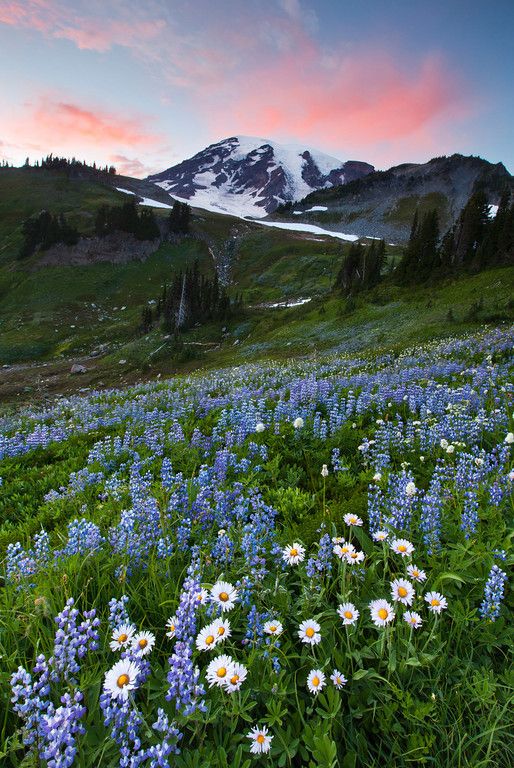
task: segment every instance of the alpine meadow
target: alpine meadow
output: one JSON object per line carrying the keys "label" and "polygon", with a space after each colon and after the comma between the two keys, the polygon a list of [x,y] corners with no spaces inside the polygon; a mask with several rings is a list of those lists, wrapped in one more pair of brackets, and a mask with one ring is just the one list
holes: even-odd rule
{"label": "alpine meadow", "polygon": [[0,58],[4,78],[0,124],[0,767],[11,768],[510,768],[514,765],[514,547],[514,210],[511,3],[503,0],[491,7],[366,1],[355,7],[323,0],[198,1],[0,0]]}

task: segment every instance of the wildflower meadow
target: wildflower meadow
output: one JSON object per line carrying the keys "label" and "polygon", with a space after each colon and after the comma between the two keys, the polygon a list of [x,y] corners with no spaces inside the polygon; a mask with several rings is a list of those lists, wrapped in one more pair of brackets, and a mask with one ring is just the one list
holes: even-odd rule
{"label": "wildflower meadow", "polygon": [[512,508],[514,432],[513,328],[503,327],[402,351],[254,364],[59,400],[45,410],[28,409],[2,418],[0,442],[0,762],[1,766],[239,768],[260,765],[358,768],[423,766],[508,768],[514,764],[512,592],[508,580],[512,561]]}

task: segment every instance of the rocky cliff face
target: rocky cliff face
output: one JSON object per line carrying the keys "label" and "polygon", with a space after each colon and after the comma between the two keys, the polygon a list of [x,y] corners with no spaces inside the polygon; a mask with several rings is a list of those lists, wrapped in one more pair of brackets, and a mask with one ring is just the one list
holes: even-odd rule
{"label": "rocky cliff face", "polygon": [[192,205],[240,216],[262,217],[274,211],[279,204],[303,198],[314,190],[331,187],[359,179],[373,171],[373,166],[363,162],[351,161],[344,162],[314,150],[284,146],[267,140],[244,137],[231,137],[208,147],[191,158],[161,173],[148,177],[147,181],[155,183],[174,197],[189,201]]}

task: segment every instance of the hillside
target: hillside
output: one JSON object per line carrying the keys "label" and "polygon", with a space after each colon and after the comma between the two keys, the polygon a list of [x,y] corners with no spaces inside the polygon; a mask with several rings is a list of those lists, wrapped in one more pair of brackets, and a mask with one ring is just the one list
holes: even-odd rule
{"label": "hillside", "polygon": [[506,188],[514,189],[514,179],[501,163],[494,165],[478,157],[457,155],[435,158],[424,164],[404,164],[393,167],[386,171],[376,171],[363,178],[344,185],[311,193],[297,205],[276,219],[282,221],[306,222],[334,230],[383,238],[389,241],[404,242],[408,237],[415,209],[422,213],[434,208],[438,210],[442,231],[453,224],[472,192],[480,188],[485,192],[491,204],[497,205],[502,191]]}

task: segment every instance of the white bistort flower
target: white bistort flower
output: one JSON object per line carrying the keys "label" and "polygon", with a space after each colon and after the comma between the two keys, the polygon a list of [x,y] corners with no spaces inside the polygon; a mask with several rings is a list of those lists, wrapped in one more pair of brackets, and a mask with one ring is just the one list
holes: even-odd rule
{"label": "white bistort flower", "polygon": [[127,659],[121,659],[105,674],[104,683],[104,691],[110,694],[113,699],[119,698],[123,700],[127,700],[130,692],[137,687],[137,678],[142,669],[136,663]]}
{"label": "white bistort flower", "polygon": [[304,560],[305,554],[305,548],[300,544],[294,541],[293,544],[285,547],[282,551],[282,556],[284,561],[290,565],[296,565]]}
{"label": "white bistort flower", "polygon": [[265,430],[265,426],[263,422],[258,422],[256,425],[255,430],[256,432],[261,433]]}
{"label": "white bistort flower", "polygon": [[238,596],[238,590],[231,584],[224,581],[218,581],[211,589],[211,601],[217,604],[223,612],[231,610],[234,606]]}
{"label": "white bistort flower", "polygon": [[137,652],[141,656],[148,655],[152,650],[155,643],[155,636],[152,634],[154,633],[142,631],[134,636],[132,642],[132,646],[133,650]]}
{"label": "white bistort flower", "polygon": [[112,651],[121,650],[131,644],[132,638],[135,632],[135,627],[131,625],[121,625],[120,627],[114,630],[111,637],[110,647]]}
{"label": "white bistort flower", "polygon": [[346,514],[345,514],[343,519],[346,524],[350,526],[362,526],[363,524],[363,520],[359,517],[356,515],[352,513],[348,513]]}
{"label": "white bistort flower", "polygon": [[422,619],[419,613],[412,611],[406,611],[403,615],[404,621],[412,627],[416,629],[421,627],[422,623]]}
{"label": "white bistort flower", "polygon": [[266,622],[263,627],[263,631],[267,634],[274,636],[280,635],[283,631],[283,627],[280,621],[275,620],[271,620]]}
{"label": "white bistort flower", "polygon": [[373,477],[373,481],[375,482],[379,482],[382,478],[382,473],[378,472],[377,471]]}
{"label": "white bistort flower", "polygon": [[375,625],[381,627],[385,626],[393,620],[395,616],[395,613],[392,605],[387,601],[383,599],[380,599],[369,602],[369,608],[372,620]]}
{"label": "white bistort flower", "polygon": [[233,658],[227,655],[220,655],[210,662],[206,670],[206,677],[210,687],[215,686],[222,687],[226,685],[228,680],[233,676],[235,668],[235,663]]}
{"label": "white bistort flower", "polygon": [[322,465],[321,473],[322,477],[326,478],[327,477],[329,473],[328,466],[325,464]]}
{"label": "white bistort flower", "polygon": [[505,439],[505,443],[509,444],[513,444],[514,442],[514,433],[510,432],[506,435]]}
{"label": "white bistort flower", "polygon": [[400,578],[401,579],[396,579],[390,583],[391,587],[391,593],[393,600],[408,606],[412,605],[415,595],[415,591],[412,585],[408,580]]}
{"label": "white bistort flower", "polygon": [[421,583],[425,581],[427,577],[425,572],[417,567],[416,565],[407,565],[407,571],[408,575],[414,580]]}
{"label": "white bistort flower", "polygon": [[442,594],[432,591],[425,594],[424,598],[428,605],[430,611],[439,614],[443,610],[447,608],[447,600]]}
{"label": "white bistort flower", "polygon": [[308,644],[313,645],[317,644],[321,641],[320,626],[315,620],[304,620],[299,626],[298,635],[302,642]]}
{"label": "white bistort flower", "polygon": [[330,678],[333,684],[338,690],[342,689],[347,682],[347,680],[343,674],[336,669],[334,669],[333,673]]}
{"label": "white bistort flower", "polygon": [[352,603],[347,602],[338,606],[337,610],[338,616],[342,619],[343,625],[351,625],[355,624],[360,615],[359,612]]}
{"label": "white bistort flower", "polygon": [[296,429],[302,428],[304,426],[304,422],[303,418],[299,417],[298,417],[294,420],[293,425],[293,427]]}
{"label": "white bistort flower", "polygon": [[274,735],[268,735],[268,730],[266,726],[259,727],[255,725],[246,736],[250,739],[252,743],[250,749],[251,753],[256,754],[267,753],[270,751],[271,741]]}
{"label": "white bistort flower", "polygon": [[403,556],[410,556],[414,550],[413,544],[409,541],[405,539],[395,539],[391,542],[390,547],[392,551]]}
{"label": "white bistort flower", "polygon": [[405,491],[405,492],[407,496],[412,497],[416,494],[417,491],[415,483],[413,481],[409,481],[406,486]]}
{"label": "white bistort flower", "polygon": [[326,684],[326,679],[324,673],[318,669],[313,669],[309,674],[307,678],[307,686],[309,691],[315,695],[319,693]]}

